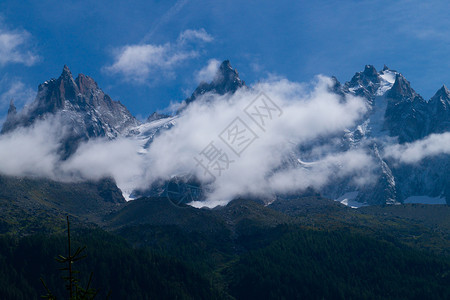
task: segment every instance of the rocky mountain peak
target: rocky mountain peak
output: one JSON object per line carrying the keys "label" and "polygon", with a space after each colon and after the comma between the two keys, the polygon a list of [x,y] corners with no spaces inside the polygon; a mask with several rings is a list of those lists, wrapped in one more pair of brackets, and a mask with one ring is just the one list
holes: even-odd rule
{"label": "rocky mountain peak", "polygon": [[218,93],[223,94],[230,92],[235,92],[236,90],[244,85],[244,83],[239,77],[239,75],[236,69],[233,69],[229,61],[230,60],[224,60],[220,66],[212,83],[214,84]]}
{"label": "rocky mountain peak", "polygon": [[233,68],[232,68],[229,60],[224,60],[221,64],[219,68],[219,71],[220,69],[222,73],[224,70],[228,70],[233,71]]}
{"label": "rocky mountain peak", "polygon": [[61,77],[70,78],[72,77],[72,74],[68,66],[66,65],[64,65],[63,70],[61,76]]}
{"label": "rocky mountain peak", "polygon": [[398,99],[408,99],[411,101],[413,100],[415,96],[417,96],[416,92],[412,89],[409,81],[407,81],[405,77],[399,73],[398,74],[397,72],[395,81],[392,87],[388,93],[387,95],[389,98]]}
{"label": "rocky mountain peak", "polygon": [[43,114],[47,112],[54,112],[65,108],[66,104],[66,100],[71,101],[75,101],[77,94],[78,96],[79,91],[78,87],[74,80],[71,72],[67,65],[64,65],[61,75],[56,79],[52,79],[45,82],[39,85],[38,89],[37,104],[37,114]]}
{"label": "rocky mountain peak", "polygon": [[238,72],[234,69],[232,67],[229,60],[224,60],[219,67],[214,79],[213,82],[217,82],[217,83],[221,82],[230,81],[241,81],[239,77]]}
{"label": "rocky mountain peak", "polygon": [[81,94],[85,94],[93,90],[99,89],[98,85],[95,81],[95,80],[90,77],[83,74],[79,74],[77,78],[76,77],[75,82]]}
{"label": "rocky mountain peak", "polygon": [[373,65],[365,65],[364,71],[355,73],[355,74],[351,80],[350,83],[360,83],[369,82],[376,83],[380,81],[378,73]]}
{"label": "rocky mountain peak", "polygon": [[430,133],[440,133],[450,131],[450,92],[444,84],[435,94],[428,103],[428,107],[430,116]]}
{"label": "rocky mountain peak", "polygon": [[378,73],[373,65],[365,65],[365,68],[363,72],[365,76],[369,77],[373,77],[374,78],[378,77]]}
{"label": "rocky mountain peak", "polygon": [[16,107],[14,104],[14,100],[12,99],[11,98],[9,107],[8,112],[8,116],[12,115],[16,115],[17,112]]}
{"label": "rocky mountain peak", "polygon": [[[30,104],[27,108],[17,113],[15,117],[10,116],[5,122],[2,129],[2,133],[11,131],[18,127],[26,127],[31,125],[37,120],[49,117],[57,116],[63,126],[72,130],[63,138],[61,151],[63,158],[66,158],[75,151],[80,141],[86,140],[90,138],[101,137],[115,138],[120,134],[126,132],[130,128],[134,127],[140,124],[120,102],[114,101],[100,89],[95,81],[91,77],[81,74],[74,80],[70,69],[65,65],[61,74],[58,78],[49,80],[39,85],[38,93],[34,102]],[[10,107],[11,113],[15,108]]]}
{"label": "rocky mountain peak", "polygon": [[450,99],[450,92],[444,84],[435,94],[431,99],[430,101],[433,101],[433,99],[446,99],[446,100]]}
{"label": "rocky mountain peak", "polygon": [[372,102],[379,87],[382,80],[380,76],[373,65],[366,65],[363,71],[355,73],[350,82],[346,82],[344,86],[344,92],[350,92],[356,94],[354,95],[365,97],[370,102]]}
{"label": "rocky mountain peak", "polygon": [[212,82],[208,83],[200,83],[191,96],[186,101],[186,105],[193,101],[198,97],[206,93],[211,92],[216,93],[222,95],[229,93],[234,93],[238,89],[245,86],[245,82],[240,79],[237,70],[233,69],[228,59],[221,63],[218,69]]}
{"label": "rocky mountain peak", "polygon": [[331,84],[329,88],[329,91],[333,93],[337,94],[344,97],[345,95],[344,91],[343,93],[343,88],[341,84],[338,79],[334,76],[332,76],[331,79]]}

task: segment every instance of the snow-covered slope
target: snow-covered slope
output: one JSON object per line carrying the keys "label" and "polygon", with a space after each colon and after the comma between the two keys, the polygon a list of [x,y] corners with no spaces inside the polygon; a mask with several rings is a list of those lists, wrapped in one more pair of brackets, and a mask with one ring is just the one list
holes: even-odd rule
{"label": "snow-covered slope", "polygon": [[349,149],[362,149],[371,154],[378,163],[379,168],[372,170],[378,179],[375,184],[368,184],[363,187],[352,186],[350,178],[333,182],[324,189],[326,195],[335,199],[341,199],[351,191],[356,195],[350,200],[372,204],[394,204],[404,202],[415,195],[425,195],[432,198],[441,197],[450,189],[449,168],[450,157],[444,155],[424,160],[416,164],[402,164],[388,158],[380,153],[384,151],[384,146],[391,143],[400,143],[413,142],[423,138],[432,133],[446,132],[450,121],[449,108],[450,93],[444,85],[428,103],[411,88],[410,84],[403,75],[385,66],[383,70],[379,72],[372,66],[367,65],[363,71],[355,74],[351,81],[344,84],[340,93],[361,96],[365,98],[368,111],[355,128],[350,128],[343,133],[341,148]]}
{"label": "snow-covered slope", "polygon": [[131,128],[128,132],[128,136],[133,138],[139,141],[140,149],[137,151],[140,153],[146,153],[148,148],[154,139],[158,135],[165,130],[169,130],[171,128],[176,125],[176,119],[180,116],[176,115],[177,116],[164,116],[158,119],[151,119],[147,122],[135,127]]}

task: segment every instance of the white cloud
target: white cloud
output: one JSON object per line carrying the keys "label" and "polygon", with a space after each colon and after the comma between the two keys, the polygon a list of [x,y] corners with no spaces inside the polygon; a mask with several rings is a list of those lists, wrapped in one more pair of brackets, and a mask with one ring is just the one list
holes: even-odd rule
{"label": "white cloud", "polygon": [[40,58],[28,48],[30,47],[29,43],[31,39],[31,35],[27,31],[23,30],[8,30],[4,25],[0,23],[0,67],[10,63],[18,63],[30,66],[36,63]]}
{"label": "white cloud", "polygon": [[213,80],[217,72],[221,62],[215,59],[210,59],[207,65],[196,73],[196,79],[198,83],[203,82],[209,82]]}
{"label": "white cloud", "polygon": [[413,164],[418,162],[428,157],[437,155],[442,154],[450,155],[450,132],[439,134],[432,134],[428,136],[421,140],[416,141],[412,143],[391,145],[385,147],[384,154],[387,157],[393,158],[403,163]]}
{"label": "white cloud", "polygon": [[319,189],[329,182],[331,177],[334,180],[343,178],[347,176],[352,175],[354,179],[352,184],[361,186],[374,179],[372,172],[375,163],[372,157],[360,149],[356,149],[348,151],[328,154],[323,158],[316,162],[308,164],[308,166],[303,168],[290,168],[274,174],[270,179],[270,183],[274,191],[281,193],[285,193],[294,192],[300,189],[304,190],[309,187],[313,187]]}
{"label": "white cloud", "polygon": [[200,30],[192,30],[190,29],[186,30],[180,34],[178,40],[182,43],[198,40],[205,42],[211,42],[213,41],[213,37],[209,34],[207,33],[205,29],[201,28]]}
{"label": "white cloud", "polygon": [[[178,119],[175,127],[156,138],[146,155],[147,170],[141,184],[147,184],[159,178],[169,178],[174,175],[193,172],[206,183],[209,178],[193,159],[211,142],[229,155],[229,160],[234,160],[226,171],[217,177],[212,186],[212,192],[208,196],[208,202],[199,204],[211,206],[225,204],[238,195],[249,194],[260,196],[282,191],[286,192],[300,190],[308,186],[320,187],[332,178],[354,173],[361,175],[373,164],[371,157],[362,152],[334,153],[320,159],[314,166],[307,168],[292,168],[276,171],[291,154],[297,152],[297,145],[310,142],[319,137],[339,132],[352,125],[365,111],[364,102],[359,98],[349,97],[342,103],[338,96],[328,92],[329,79],[320,76],[317,84],[311,92],[303,85],[283,80],[260,83],[251,90],[239,90],[232,96],[219,96],[205,95],[204,99],[198,99],[186,108],[182,116]],[[269,127],[263,132],[242,111],[261,91],[265,91],[270,98],[282,108],[283,112],[280,118],[274,118]],[[235,117],[240,117],[259,136],[238,158],[218,136]],[[283,181],[284,176],[292,179]]]}
{"label": "white cloud", "polygon": [[[177,119],[174,127],[156,137],[147,152],[139,151],[142,141],[125,137],[110,141],[103,139],[92,140],[82,144],[74,155],[62,163],[57,155],[59,131],[52,120],[42,121],[30,129],[22,129],[0,138],[0,172],[11,175],[40,175],[59,180],[99,179],[106,176],[114,178],[121,189],[127,194],[136,189],[146,189],[157,179],[168,179],[177,174],[194,173],[205,183],[211,183],[207,201],[196,205],[221,206],[239,195],[253,195],[263,197],[277,193],[295,192],[310,186],[319,188],[336,178],[347,176],[367,178],[373,162],[371,157],[362,151],[332,152],[318,156],[316,160],[305,167],[292,165],[283,166],[287,160],[298,157],[298,145],[307,144],[319,138],[338,133],[352,126],[366,110],[363,99],[349,96],[344,101],[336,95],[329,92],[330,79],[319,76],[313,87],[280,79],[269,80],[256,85],[251,89],[240,89],[233,95],[205,95],[189,105]],[[237,116],[259,137],[238,156],[233,153],[219,136]],[[213,183],[194,159],[211,141],[226,154],[232,162]],[[282,109],[282,113],[277,112],[263,132],[243,111],[258,95],[264,91],[270,99]]]}
{"label": "white cloud", "polygon": [[16,106],[20,107],[27,103],[31,102],[34,99],[35,91],[31,88],[18,79],[7,77],[9,76],[4,76],[0,81],[0,109],[7,107],[12,99],[13,99]]}
{"label": "white cloud", "polygon": [[57,151],[59,146],[58,139],[64,135],[64,131],[59,125],[59,121],[53,118],[48,120],[36,122],[34,126],[26,128],[20,128],[12,132],[6,134],[0,135],[0,173],[13,176],[34,176],[47,177],[52,179],[56,179],[55,173],[58,166],[58,160]]}
{"label": "white cloud", "polygon": [[31,88],[23,83],[20,79],[14,78],[4,75],[0,80],[0,127],[6,117],[6,113],[8,109],[11,100],[13,100],[15,106],[19,109],[28,103],[32,101],[35,95],[35,91]]}
{"label": "white cloud", "polygon": [[139,182],[143,175],[143,171],[144,161],[142,155],[138,154],[139,145],[136,140],[121,138],[116,140],[98,139],[82,144],[75,154],[62,164],[61,169],[65,175],[70,174],[74,180],[79,178],[91,180],[96,180],[107,177],[113,177],[117,184],[125,194],[130,194],[136,186],[136,182]]}
{"label": "white cloud", "polygon": [[[105,70],[115,74],[120,74],[127,81],[138,83],[142,84],[148,82],[149,79],[155,80],[162,77],[165,78],[174,76],[173,72],[177,65],[184,61],[197,57],[199,54],[197,48],[201,45],[197,43],[203,43],[212,41],[212,37],[203,29],[199,30],[187,30],[181,33],[175,43],[167,43],[162,45],[144,44],[128,45],[115,50],[114,61],[112,65],[105,67]],[[186,42],[191,41],[196,43],[196,49],[192,49]]]}

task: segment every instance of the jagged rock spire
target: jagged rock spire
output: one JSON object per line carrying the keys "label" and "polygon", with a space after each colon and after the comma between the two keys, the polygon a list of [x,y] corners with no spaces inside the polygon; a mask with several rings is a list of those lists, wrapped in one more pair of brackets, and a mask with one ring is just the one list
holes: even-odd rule
{"label": "jagged rock spire", "polygon": [[375,77],[379,76],[378,75],[378,73],[373,65],[365,65],[365,68],[363,72],[366,76]]}
{"label": "jagged rock spire", "polygon": [[9,107],[8,111],[8,115],[15,115],[17,113],[16,106],[14,104],[14,99],[12,99],[11,98]]}
{"label": "jagged rock spire", "polygon": [[432,98],[432,99],[434,98],[441,97],[445,97],[449,98],[450,94],[450,92],[446,86],[444,84],[435,94]]}
{"label": "jagged rock spire", "polygon": [[353,90],[357,96],[362,96],[366,98],[371,101],[374,96],[380,85],[381,79],[377,71],[373,65],[366,65],[363,71],[355,73],[350,82],[345,83],[344,87],[344,91]]}
{"label": "jagged rock spire", "polygon": [[64,65],[63,70],[61,76],[68,76],[72,77],[72,74],[68,66],[66,65]]}
{"label": "jagged rock spire", "polygon": [[400,74],[396,74],[396,78],[394,84],[388,93],[387,97],[397,99],[403,99],[407,98],[411,100],[417,95],[415,91],[411,88],[410,82],[406,80],[406,78]]}
{"label": "jagged rock spire", "polygon": [[227,93],[233,93],[239,88],[245,86],[245,82],[240,79],[238,72],[234,69],[232,67],[229,60],[224,60],[221,64],[218,69],[212,82],[210,83],[200,83],[200,84],[193,93],[187,100],[186,98],[186,105],[193,101],[199,96],[208,92],[213,92],[218,94],[223,95]]}
{"label": "jagged rock spire", "polygon": [[428,103],[428,109],[431,116],[430,121],[430,133],[441,133],[445,132],[450,131],[450,92],[444,84],[435,94]]}

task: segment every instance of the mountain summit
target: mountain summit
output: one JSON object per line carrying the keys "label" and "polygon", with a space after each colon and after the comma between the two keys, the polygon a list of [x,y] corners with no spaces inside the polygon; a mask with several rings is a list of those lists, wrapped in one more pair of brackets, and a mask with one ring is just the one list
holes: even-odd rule
{"label": "mountain summit", "polygon": [[127,109],[119,101],[114,101],[98,87],[97,83],[90,77],[80,73],[77,78],[74,79],[69,68],[65,65],[59,78],[46,81],[39,85],[35,101],[16,114],[15,109],[10,108],[7,118],[3,126],[1,133],[7,133],[19,127],[26,127],[32,125],[35,121],[44,119],[55,116],[60,118],[62,124],[69,132],[63,142],[64,147],[63,152],[63,156],[67,156],[74,152],[79,142],[94,137],[104,137],[113,138],[124,132],[129,128],[139,125],[139,121],[135,119]]}
{"label": "mountain summit", "polygon": [[213,92],[220,95],[223,95],[227,93],[234,93],[238,89],[245,86],[245,82],[240,79],[237,70],[233,69],[228,59],[223,61],[218,69],[212,82],[208,83],[204,82],[200,83],[191,96],[186,100],[186,104],[193,102],[197,98],[202,95],[209,92]]}
{"label": "mountain summit", "polygon": [[437,133],[441,133],[445,132],[450,131],[450,92],[444,84],[430,100],[428,103],[430,115],[432,116],[430,124],[430,132]]}

